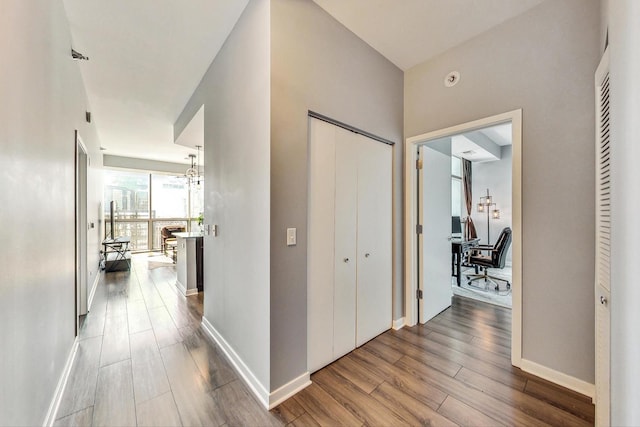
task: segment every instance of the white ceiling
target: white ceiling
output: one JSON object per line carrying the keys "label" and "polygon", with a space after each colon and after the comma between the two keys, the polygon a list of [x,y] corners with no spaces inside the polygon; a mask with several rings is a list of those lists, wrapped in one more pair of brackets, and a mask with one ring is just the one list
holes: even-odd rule
{"label": "white ceiling", "polygon": [[89,57],[90,61],[82,61],[80,65],[89,100],[101,143],[107,154],[166,161],[186,163],[185,157],[196,150],[173,144],[173,124],[243,11],[249,0],[190,0],[186,1],[166,0],[63,0],[70,24],[74,49]]}
{"label": "white ceiling", "polygon": [[539,4],[545,0],[358,0],[313,0],[345,26],[400,68],[406,70],[474,37],[507,20],[518,15]]}
{"label": "white ceiling", "polygon": [[[74,49],[89,57],[89,61],[80,62],[94,121],[106,154],[174,162],[189,163],[185,158],[195,150],[174,143],[173,124],[243,11],[249,0],[63,0],[70,23]],[[537,0],[313,0],[383,55],[404,70],[422,62],[542,2]]]}

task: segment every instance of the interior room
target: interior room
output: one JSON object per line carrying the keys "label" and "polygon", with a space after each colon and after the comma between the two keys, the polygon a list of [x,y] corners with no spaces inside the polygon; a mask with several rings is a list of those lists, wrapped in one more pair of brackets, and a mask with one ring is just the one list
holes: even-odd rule
{"label": "interior room", "polygon": [[0,76],[0,156],[3,238],[0,289],[0,425],[640,425],[640,338],[638,334],[640,290],[635,275],[638,200],[631,184],[640,181],[637,165],[640,100],[640,11],[635,0],[403,0],[340,0],[40,1],[3,0],[0,9],[0,50],[8,61]]}
{"label": "interior room", "polygon": [[[452,137],[452,237],[466,240],[478,238],[477,245],[495,248],[504,229],[512,227],[511,184],[512,149],[511,144],[512,124],[506,123]],[[477,275],[474,260],[470,258],[473,254],[468,251],[462,254],[460,287],[456,276],[452,282],[453,293],[511,308],[512,256],[512,246],[507,244],[502,255],[496,252],[497,262],[489,263],[487,273],[491,277],[485,278]],[[471,191],[468,197],[465,192],[463,160],[470,161],[468,171]],[[467,223],[470,216],[475,232],[470,235]],[[476,258],[480,262],[485,262],[490,260]],[[466,211],[468,198],[470,210]],[[456,267],[452,266],[452,270],[455,274]],[[461,224],[457,227],[458,217]]]}

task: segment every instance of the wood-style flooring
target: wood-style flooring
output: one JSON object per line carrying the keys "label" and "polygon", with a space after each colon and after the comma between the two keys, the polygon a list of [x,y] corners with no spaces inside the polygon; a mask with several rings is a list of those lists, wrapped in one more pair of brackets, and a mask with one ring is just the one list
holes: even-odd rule
{"label": "wood-style flooring", "polygon": [[56,425],[105,426],[266,426],[273,425],[310,426],[381,426],[414,425],[436,426],[593,425],[594,408],[589,399],[513,368],[510,363],[510,310],[456,297],[450,308],[425,325],[387,332],[311,376],[314,383],[270,412],[258,403],[217,346],[209,340],[200,328],[202,313],[202,296],[183,297],[177,291],[175,266],[159,258],[133,257],[132,271],[103,274],[91,310],[80,329],[78,353],[57,416]]}

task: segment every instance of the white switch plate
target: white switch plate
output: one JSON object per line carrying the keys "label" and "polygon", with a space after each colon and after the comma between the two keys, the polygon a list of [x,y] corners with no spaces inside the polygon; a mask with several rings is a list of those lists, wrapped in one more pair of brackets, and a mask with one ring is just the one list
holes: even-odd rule
{"label": "white switch plate", "polygon": [[288,228],[287,231],[287,246],[293,246],[297,244],[297,234],[296,228]]}

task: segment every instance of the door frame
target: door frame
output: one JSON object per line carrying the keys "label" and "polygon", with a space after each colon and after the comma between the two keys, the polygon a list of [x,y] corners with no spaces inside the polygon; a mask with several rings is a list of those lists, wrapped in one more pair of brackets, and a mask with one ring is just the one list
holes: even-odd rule
{"label": "door frame", "polygon": [[417,236],[416,232],[417,216],[417,192],[416,188],[417,172],[416,165],[418,145],[427,144],[431,141],[442,138],[508,122],[512,122],[512,228],[513,232],[512,251],[513,262],[512,291],[512,327],[511,364],[517,367],[521,367],[522,355],[522,109],[517,109],[508,112],[433,131],[407,138],[404,147],[404,168],[405,240],[404,293],[405,297],[405,326],[412,326],[417,324],[416,290],[418,289],[417,276],[418,261],[417,256]]}
{"label": "door frame", "polygon": [[[75,166],[75,193],[74,197],[75,213],[75,289],[74,293],[75,297],[75,335],[78,336],[79,326],[79,316],[87,313],[81,313],[82,303],[81,299],[83,295],[86,299],[84,309],[88,311],[88,226],[87,217],[88,213],[87,204],[87,186],[88,178],[89,156],[88,151],[77,129],[75,132],[75,147],[74,154],[75,158],[74,162]],[[84,159],[82,165],[79,159]],[[84,285],[84,292],[81,291]]]}

